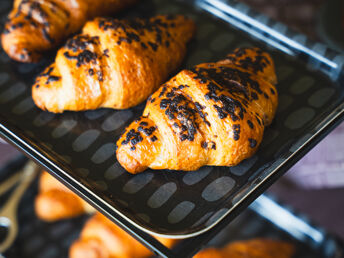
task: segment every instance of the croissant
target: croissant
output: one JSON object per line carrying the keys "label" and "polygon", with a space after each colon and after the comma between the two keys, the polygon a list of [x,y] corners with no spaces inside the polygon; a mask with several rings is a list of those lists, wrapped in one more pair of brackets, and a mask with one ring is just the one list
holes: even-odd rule
{"label": "croissant", "polygon": [[214,248],[209,248],[201,251],[193,257],[195,258],[228,258],[226,257],[235,258],[292,258],[294,251],[294,247],[290,244],[285,242],[266,239],[252,239],[254,240],[239,241],[231,243],[224,247],[220,249]]}
{"label": "croissant", "polygon": [[58,52],[55,62],[48,67],[37,78],[32,90],[32,96],[35,103],[41,109],[57,113],[67,110],[76,111],[101,108],[125,109],[134,106],[147,99],[150,94],[157,89],[167,76],[179,66],[186,52],[186,43],[191,39],[195,26],[192,20],[180,15],[167,15],[144,19],[122,20],[99,18],[86,23],[81,34],[69,40]]}
{"label": "croissant", "polygon": [[189,70],[183,70],[157,90],[148,100],[142,116],[131,124],[117,142],[116,156],[119,162],[129,173],[138,173],[143,171],[148,167],[156,169],[186,170],[184,171],[196,170],[204,165],[225,166],[234,166],[254,154],[262,140],[264,127],[271,123],[276,110],[278,99],[275,86],[276,78],[273,61],[268,54],[257,48],[242,48],[236,50],[220,62],[200,64]]}
{"label": "croissant", "polygon": [[57,220],[75,217],[81,215],[85,213],[90,213],[94,212],[94,209],[79,197],[66,187],[46,172],[43,172],[40,177],[39,184],[39,193],[35,200],[35,211],[37,216],[41,219],[47,221],[55,221]]}
{"label": "croissant", "polygon": [[118,11],[136,2],[137,0],[78,0],[15,0],[13,9],[9,15],[2,34],[2,45],[4,50],[12,59],[23,62],[36,62],[40,60],[46,51],[51,49],[57,46],[70,35],[80,30],[86,21],[97,16],[104,16]]}
{"label": "croissant", "polygon": [[[82,230],[80,238],[71,246],[69,253],[70,258],[92,257],[93,258],[116,258],[121,257],[125,258],[134,257],[148,257],[152,255],[152,253],[137,241],[111,221],[99,213],[97,213],[92,217],[91,217]],[[177,240],[162,238],[157,238],[161,243],[170,248]]]}

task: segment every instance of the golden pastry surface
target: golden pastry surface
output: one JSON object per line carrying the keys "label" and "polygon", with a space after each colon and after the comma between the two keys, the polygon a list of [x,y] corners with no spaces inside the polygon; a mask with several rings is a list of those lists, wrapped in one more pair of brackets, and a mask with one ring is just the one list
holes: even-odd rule
{"label": "golden pastry surface", "polygon": [[4,50],[12,59],[23,62],[35,62],[39,61],[45,52],[57,46],[70,35],[79,31],[86,21],[97,16],[105,16],[118,11],[138,1],[136,0],[96,0],[98,1],[90,0],[15,0],[13,8],[9,15],[2,34],[2,45]]}
{"label": "golden pastry surface", "polygon": [[206,165],[221,166],[234,166],[255,153],[262,140],[264,128],[271,123],[276,111],[278,100],[277,91],[275,86],[276,78],[273,61],[268,54],[257,48],[242,48],[236,50],[220,62],[200,64],[189,70],[183,70],[158,89],[148,100],[142,116],[131,124],[117,142],[116,156],[119,162],[129,173],[139,173],[148,168],[192,171]]}
{"label": "golden pastry surface", "polygon": [[265,239],[252,239],[254,240],[243,241],[239,241],[231,243],[224,247],[219,249],[217,248],[209,248],[201,251],[193,257],[195,258],[245,258],[291,258],[294,252],[294,247],[290,244],[285,242],[273,240]]}
{"label": "golden pastry surface", "polygon": [[165,81],[170,73],[177,69],[183,59],[186,52],[186,44],[192,37],[195,27],[193,21],[181,15],[162,15],[147,19],[120,20],[105,18],[98,18],[86,23],[81,34],[70,39],[58,52],[54,63],[45,69],[37,78],[32,90],[32,96],[35,103],[39,108],[52,112],[59,113],[65,110],[78,111],[101,108],[125,109],[137,105],[143,101]]}

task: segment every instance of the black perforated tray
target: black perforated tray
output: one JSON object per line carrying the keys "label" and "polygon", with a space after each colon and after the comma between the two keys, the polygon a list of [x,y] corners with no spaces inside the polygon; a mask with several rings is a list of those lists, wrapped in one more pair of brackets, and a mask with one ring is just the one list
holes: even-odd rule
{"label": "black perforated tray", "polygon": [[[50,172],[112,219],[128,230],[137,227],[146,232],[178,238],[192,237],[207,231],[223,220],[228,221],[233,218],[256,197],[300,158],[342,120],[344,95],[342,71],[343,57],[327,49],[324,45],[312,42],[302,35],[295,34],[286,27],[252,11],[244,5],[229,1],[210,0],[188,1],[146,0],[122,16],[148,16],[158,13],[180,13],[190,16],[196,21],[198,30],[195,39],[189,46],[189,50],[183,67],[190,67],[198,63],[218,60],[237,47],[255,45],[267,50],[273,57],[277,69],[279,98],[279,108],[274,122],[266,131],[263,142],[256,155],[236,167],[205,167],[196,172],[147,171],[138,175],[132,175],[124,171],[116,161],[114,153],[114,144],[123,130],[133,119],[141,114],[144,104],[128,110],[119,111],[107,109],[83,112],[68,112],[57,115],[40,111],[32,102],[30,92],[34,77],[50,62],[53,55],[37,65],[21,64],[10,61],[4,52],[0,52],[0,132],[2,136],[47,168]],[[1,8],[3,20],[8,10],[2,3]]]}
{"label": "black perforated tray", "polygon": [[[314,225],[308,220],[306,216],[298,214],[290,208],[280,204],[270,196],[263,195],[254,202],[228,226],[221,231],[208,245],[220,247],[235,241],[258,238],[267,238],[285,241],[293,245],[295,249],[295,253],[294,258],[311,258],[315,257],[334,258],[341,258],[344,254],[344,249],[343,242],[336,237],[328,233],[320,227]],[[37,193],[37,180],[35,180],[32,186],[27,190],[20,203],[18,211],[19,225],[19,233],[16,240],[13,244],[3,255],[7,258],[48,258],[60,258],[67,257],[70,246],[78,237],[82,227],[88,218],[86,215],[73,219],[62,220],[57,222],[50,223],[39,220],[36,216],[34,210],[34,199]],[[9,162],[6,166],[0,168],[0,183],[7,179],[15,171],[23,166],[27,159],[21,156]],[[0,208],[6,199],[6,195],[0,198]]]}

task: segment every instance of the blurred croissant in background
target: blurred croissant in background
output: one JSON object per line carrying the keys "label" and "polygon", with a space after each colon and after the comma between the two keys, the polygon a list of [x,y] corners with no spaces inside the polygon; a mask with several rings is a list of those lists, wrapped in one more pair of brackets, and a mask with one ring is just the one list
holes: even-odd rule
{"label": "blurred croissant in background", "polygon": [[47,221],[53,221],[75,217],[79,216],[85,213],[91,213],[95,211],[92,207],[75,194],[61,183],[49,174],[47,172],[43,171],[40,177],[39,184],[39,193],[36,197],[35,202],[35,211],[37,216],[41,219]]}
{"label": "blurred croissant in background", "polygon": [[[151,257],[153,253],[111,221],[97,211],[86,223],[81,231],[80,236],[72,245],[69,252],[70,258],[136,258]],[[70,218],[94,211],[93,209],[80,198],[51,176],[47,172],[43,172],[40,177],[39,190],[38,196],[36,197],[35,208],[37,216],[46,221],[55,221],[61,219]],[[221,248],[208,248],[201,251],[194,257],[199,258],[220,258],[224,257],[237,258],[291,258],[294,252],[294,248],[291,244],[280,241],[265,239],[253,239],[253,240],[233,242]],[[177,240],[158,237],[156,238],[169,249],[176,244]]]}
{"label": "blurred croissant in background", "polygon": [[[152,252],[111,221],[97,211],[87,222],[82,230],[80,237],[72,246],[70,250],[70,257],[75,258],[82,258],[86,257],[99,258],[132,257],[147,257],[152,256]],[[39,193],[36,197],[35,204],[35,211],[37,216],[44,221],[50,222],[79,216],[85,214],[94,212],[94,209],[79,197],[52,176],[46,172],[43,172],[40,177],[39,186]],[[168,247],[172,247],[176,240],[161,238],[157,238],[160,242]]]}
{"label": "blurred croissant in background", "polygon": [[197,258],[292,258],[294,251],[294,247],[290,244],[285,242],[267,239],[261,239],[257,238],[257,239],[242,241],[238,241],[230,243],[225,246],[221,248],[209,248],[201,251],[193,257]]}

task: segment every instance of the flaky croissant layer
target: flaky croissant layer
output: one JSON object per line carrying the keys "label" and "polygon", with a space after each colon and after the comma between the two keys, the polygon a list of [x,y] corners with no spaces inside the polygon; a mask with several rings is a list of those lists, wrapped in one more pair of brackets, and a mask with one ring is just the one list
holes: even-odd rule
{"label": "flaky croissant layer", "polygon": [[78,111],[101,108],[107,108],[124,109],[134,106],[147,99],[150,94],[156,90],[181,63],[186,51],[186,44],[192,37],[195,27],[193,21],[181,15],[161,15],[148,19],[119,20],[108,18],[98,18],[86,23],[81,34],[77,35],[68,41],[58,52],[54,63],[49,66],[37,78],[32,90],[32,96],[35,103],[41,109],[57,113],[67,110]]}
{"label": "flaky croissant layer", "polygon": [[40,60],[46,51],[58,46],[62,41],[70,35],[80,30],[86,21],[97,16],[103,16],[111,14],[124,8],[138,1],[138,0],[79,0],[15,0],[13,9],[9,15],[2,34],[2,46],[6,53],[13,59],[22,62],[36,62]]}
{"label": "flaky croissant layer", "polygon": [[189,70],[182,71],[162,86],[149,98],[142,116],[131,124],[117,142],[116,156],[119,162],[130,173],[142,172],[147,168],[160,169],[183,170],[187,171],[196,170],[205,165],[224,166],[234,166],[254,154],[262,140],[264,127],[270,124],[274,116],[277,106],[278,98],[275,86],[276,78],[273,61],[268,54],[257,48],[242,48],[235,51],[219,62],[200,64]]}

